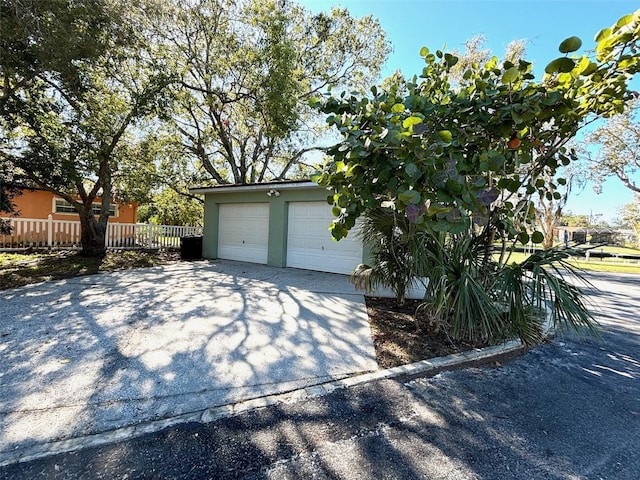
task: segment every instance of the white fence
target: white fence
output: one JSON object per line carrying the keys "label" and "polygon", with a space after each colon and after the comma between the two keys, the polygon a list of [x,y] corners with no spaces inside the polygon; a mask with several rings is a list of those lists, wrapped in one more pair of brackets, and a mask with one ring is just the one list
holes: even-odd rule
{"label": "white fence", "polygon": [[[80,221],[54,220],[51,215],[46,219],[14,218],[3,220],[9,220],[12,227],[12,233],[8,235],[0,235],[0,250],[5,250],[23,248],[49,248],[53,249],[80,248],[81,244],[81,230]],[[108,248],[180,248],[180,237],[198,235],[202,235],[202,227],[140,224],[108,223],[106,244]]]}

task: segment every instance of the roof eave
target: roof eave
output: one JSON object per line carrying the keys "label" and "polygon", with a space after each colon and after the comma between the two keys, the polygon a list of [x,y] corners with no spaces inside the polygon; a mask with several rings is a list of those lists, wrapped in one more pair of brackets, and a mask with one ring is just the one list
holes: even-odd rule
{"label": "roof eave", "polygon": [[324,188],[314,182],[308,180],[307,182],[285,183],[269,183],[245,185],[220,185],[212,187],[197,187],[189,189],[190,193],[197,194],[226,193],[242,192],[279,190],[284,190],[316,188]]}

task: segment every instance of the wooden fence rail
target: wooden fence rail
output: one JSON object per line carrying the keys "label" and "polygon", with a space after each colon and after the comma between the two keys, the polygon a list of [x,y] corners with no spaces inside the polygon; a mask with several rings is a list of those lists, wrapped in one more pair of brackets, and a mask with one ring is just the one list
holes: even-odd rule
{"label": "wooden fence rail", "polygon": [[[81,230],[79,221],[54,220],[50,214],[47,219],[16,218],[4,219],[9,220],[12,228],[12,233],[6,235],[0,234],[0,250],[9,250],[23,248],[30,248],[71,249],[81,247]],[[107,248],[126,248],[130,249],[155,248],[180,248],[180,237],[202,235],[202,227],[192,226],[182,226],[139,224],[109,223],[107,227],[107,235],[106,244]]]}

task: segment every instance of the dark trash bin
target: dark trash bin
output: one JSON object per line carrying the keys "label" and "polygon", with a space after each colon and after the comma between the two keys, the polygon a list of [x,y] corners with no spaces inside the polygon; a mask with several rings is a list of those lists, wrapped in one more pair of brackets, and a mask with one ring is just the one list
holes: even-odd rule
{"label": "dark trash bin", "polygon": [[202,236],[186,236],[180,238],[180,251],[181,259],[186,260],[202,259]]}

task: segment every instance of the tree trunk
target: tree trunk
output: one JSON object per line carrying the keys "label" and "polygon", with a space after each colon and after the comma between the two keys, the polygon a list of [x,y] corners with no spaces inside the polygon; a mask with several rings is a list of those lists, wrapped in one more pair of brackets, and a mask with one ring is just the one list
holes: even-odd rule
{"label": "tree trunk", "polygon": [[104,257],[106,254],[106,234],[108,217],[101,221],[97,220],[92,211],[91,206],[85,207],[80,214],[81,230],[81,244],[82,248],[81,255],[91,257]]}

